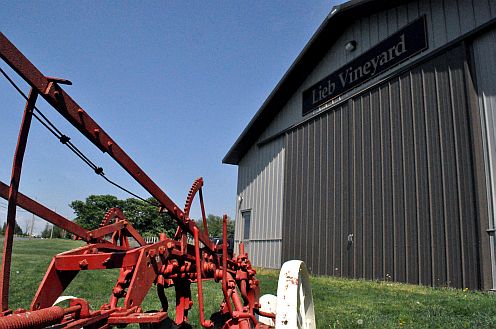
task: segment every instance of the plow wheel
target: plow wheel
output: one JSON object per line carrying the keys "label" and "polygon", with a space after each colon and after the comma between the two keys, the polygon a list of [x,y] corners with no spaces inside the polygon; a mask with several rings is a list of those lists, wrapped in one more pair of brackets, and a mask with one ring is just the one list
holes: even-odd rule
{"label": "plow wheel", "polygon": [[276,316],[275,322],[271,319],[260,316],[259,321],[262,323],[273,326],[277,329],[315,329],[316,327],[313,298],[310,284],[308,271],[305,264],[301,261],[297,260],[292,260],[284,263],[280,271],[278,283],[277,296],[269,295],[265,295],[260,298],[261,310],[271,314],[275,310]]}

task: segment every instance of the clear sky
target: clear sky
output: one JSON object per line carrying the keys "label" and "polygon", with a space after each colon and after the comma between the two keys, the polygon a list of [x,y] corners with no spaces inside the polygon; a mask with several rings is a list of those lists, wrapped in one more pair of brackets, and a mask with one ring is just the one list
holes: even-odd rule
{"label": "clear sky", "polygon": [[[45,75],[70,79],[74,85],[63,87],[160,186],[181,207],[192,182],[201,175],[205,181],[204,193],[207,213],[234,215],[235,207],[237,167],[220,163],[223,157],[335,4],[343,1],[175,1],[138,2],[90,1],[0,1],[0,29]],[[34,121],[28,144],[20,190],[69,218],[74,216],[68,204],[73,200],[82,200],[91,194],[112,194],[124,199],[130,196],[104,182],[45,130],[38,122]],[[0,181],[9,182],[13,155],[24,102],[4,78],[0,76]],[[103,167],[108,177],[117,181],[143,197],[150,197],[121,168],[82,137],[40,98],[37,106],[95,162]],[[32,215],[20,211],[17,219],[23,230]],[[0,223],[6,220],[5,202],[0,201]],[[46,225],[39,218],[34,229],[39,232]],[[30,90],[26,84],[15,78],[26,93]],[[0,66],[11,75],[16,75],[1,61]]]}

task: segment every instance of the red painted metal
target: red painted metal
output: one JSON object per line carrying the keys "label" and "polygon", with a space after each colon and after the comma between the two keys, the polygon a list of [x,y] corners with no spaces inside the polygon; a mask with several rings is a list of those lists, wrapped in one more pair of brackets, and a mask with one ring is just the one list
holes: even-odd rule
{"label": "red painted metal", "polygon": [[[17,205],[22,208],[47,221],[57,226],[62,227],[68,232],[86,241],[88,232],[89,231],[60,215],[46,207],[40,204],[34,200],[26,196],[19,191],[17,194]],[[4,199],[8,200],[9,190],[9,186],[4,183],[0,181],[0,197]]]}
{"label": "red painted metal", "polygon": [[[19,206],[64,229],[87,242],[86,246],[55,255],[31,303],[31,310],[22,314],[29,315],[29,319],[21,320],[16,316],[0,316],[0,328],[16,329],[42,327],[56,324],[58,328],[79,328],[84,327],[101,329],[133,323],[163,324],[167,322],[181,325],[188,322],[188,313],[193,304],[190,284],[197,284],[200,324],[206,328],[212,328],[214,323],[206,318],[204,311],[203,281],[208,280],[220,281],[224,299],[221,308],[227,322],[220,324],[223,328],[244,329],[252,328],[267,329],[266,325],[259,324],[255,315],[259,313],[259,282],[241,243],[239,256],[230,258],[227,252],[227,215],[223,220],[223,246],[217,246],[209,240],[203,197],[203,178],[198,178],[192,185],[183,210],[179,208],[88,114],[58,85],[71,84],[68,80],[46,77],[0,32],[0,57],[20,75],[32,88],[20,134],[10,187],[0,182],[0,196],[9,200],[9,225],[14,223],[15,207]],[[33,109],[38,93],[85,136],[102,151],[106,152],[120,165],[160,203],[157,211],[166,212],[178,223],[177,234],[171,239],[161,232],[159,242],[148,244],[117,207],[108,210],[99,228],[89,231],[70,221],[17,191],[29,125],[27,118]],[[109,303],[103,305],[99,310],[91,311],[87,302],[81,299],[72,300],[70,309],[51,306],[80,271],[119,268],[120,274],[110,294]],[[4,246],[4,262],[2,281],[2,306],[3,314],[11,313],[8,309],[8,270],[12,243]],[[162,308],[159,312],[143,313],[141,303],[155,283]],[[199,230],[194,220],[190,218],[190,210],[196,193],[198,193],[204,231]],[[174,322],[167,315],[169,304],[164,290],[173,286],[176,294]],[[194,236],[194,244],[188,244],[187,234]],[[139,246],[133,247],[128,238],[134,239]],[[222,248],[222,256],[217,253],[217,248]]]}
{"label": "red painted metal", "polygon": [[0,317],[0,328],[20,329],[25,328],[30,328],[35,329],[40,328],[44,328],[54,323],[62,321],[64,316],[68,314],[76,312],[79,308],[71,308],[65,309],[61,307],[57,306],[54,306],[40,310],[12,314],[4,317]]}
{"label": "red painted metal", "polygon": [[208,328],[213,328],[213,323],[209,320],[205,320],[204,305],[203,295],[202,280],[202,265],[201,267],[202,260],[198,235],[198,228],[194,228],[193,234],[194,232],[195,254],[196,277],[198,292],[198,303],[200,319],[200,323],[203,327]]}
{"label": "red painted metal", "polygon": [[[194,221],[185,218],[184,213],[158,186],[92,118],[54,81],[49,81],[0,31],[0,57],[10,66],[36,91],[66,119],[96,146],[103,152],[107,153],[159,202],[162,208],[166,210],[171,217],[176,220],[181,227],[188,232],[192,232],[195,225]],[[208,248],[212,250],[215,246],[203,232],[200,232],[199,239]]]}
{"label": "red painted metal", "polygon": [[18,139],[16,150],[14,155],[11,178],[8,196],[7,222],[4,241],[2,264],[0,275],[0,288],[1,312],[8,310],[8,303],[10,279],[11,256],[12,252],[13,237],[14,233],[17,203],[17,197],[21,174],[23,160],[25,151],[34,108],[38,96],[37,92],[31,89],[25,108]]}
{"label": "red painted metal", "polygon": [[115,313],[109,318],[108,323],[111,325],[124,325],[132,323],[147,324],[158,324],[164,322],[168,317],[167,312],[156,312],[152,313],[139,313],[123,314],[122,317],[119,313]]}

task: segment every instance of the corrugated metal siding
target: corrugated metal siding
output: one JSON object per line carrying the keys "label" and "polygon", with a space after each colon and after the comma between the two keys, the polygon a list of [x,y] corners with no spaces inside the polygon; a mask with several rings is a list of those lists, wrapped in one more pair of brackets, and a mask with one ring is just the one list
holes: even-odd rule
{"label": "corrugated metal siding", "polygon": [[[302,92],[313,84],[344,65],[390,35],[421,16],[425,14],[427,21],[427,29],[429,44],[429,48],[426,53],[433,51],[453,40],[496,17],[496,0],[419,0],[410,2],[392,9],[358,19],[342,35],[328,53],[302,83],[298,90],[276,117],[262,135],[262,139],[267,138],[293,125],[298,123],[302,120],[301,99]],[[342,99],[376,82],[381,77],[380,76],[340,97]],[[351,40],[357,40],[357,49],[351,53],[344,50],[344,44]],[[398,70],[422,55],[418,55],[391,70]]]}
{"label": "corrugated metal siding", "polygon": [[[476,81],[483,136],[484,151],[485,165],[486,163],[487,193],[489,202],[487,204],[490,216],[489,227],[482,228],[491,230],[496,228],[496,212],[494,208],[496,204],[496,30],[493,30],[476,39],[473,43],[473,47]],[[492,263],[493,289],[496,285],[496,263],[495,246],[496,240],[493,231],[490,237],[490,244]]]}
{"label": "corrugated metal siding", "polygon": [[303,259],[313,273],[362,278],[391,280],[432,285],[479,288],[477,221],[475,208],[474,179],[464,76],[464,49],[458,47],[399,77],[393,79],[372,90],[362,93],[335,109],[287,134],[286,139],[286,181],[284,193],[283,259]]}
{"label": "corrugated metal siding", "polygon": [[237,244],[241,240],[243,227],[241,211],[251,210],[250,242],[246,244],[246,251],[248,252],[253,265],[265,267],[278,268],[281,264],[281,250],[282,206],[284,175],[284,138],[280,138],[260,147],[255,144],[238,165],[238,196],[242,197],[242,202],[238,202],[236,222],[235,240]]}

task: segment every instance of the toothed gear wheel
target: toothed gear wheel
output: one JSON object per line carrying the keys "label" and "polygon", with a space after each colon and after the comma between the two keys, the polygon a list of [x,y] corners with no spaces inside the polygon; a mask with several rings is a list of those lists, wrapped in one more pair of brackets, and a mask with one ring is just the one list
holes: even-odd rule
{"label": "toothed gear wheel", "polygon": [[202,188],[203,184],[203,178],[199,177],[201,178],[196,179],[191,187],[185,202],[184,213],[185,217],[189,218],[189,213],[195,196],[198,191]]}
{"label": "toothed gear wheel", "polygon": [[108,225],[112,219],[116,218],[121,219],[125,219],[124,215],[121,209],[116,207],[115,207],[108,210],[99,226],[102,227]]}

